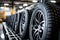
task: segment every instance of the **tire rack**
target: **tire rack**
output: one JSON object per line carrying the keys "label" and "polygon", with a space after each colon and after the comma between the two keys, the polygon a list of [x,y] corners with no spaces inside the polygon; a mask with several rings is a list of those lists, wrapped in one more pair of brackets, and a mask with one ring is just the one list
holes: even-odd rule
{"label": "tire rack", "polygon": [[5,22],[2,23],[6,32],[6,36],[7,35],[9,40],[21,40],[21,39],[18,35],[13,33],[11,30],[11,29],[8,28]]}
{"label": "tire rack", "polygon": [[3,26],[1,22],[0,25],[0,40],[5,40],[4,32],[3,31]]}

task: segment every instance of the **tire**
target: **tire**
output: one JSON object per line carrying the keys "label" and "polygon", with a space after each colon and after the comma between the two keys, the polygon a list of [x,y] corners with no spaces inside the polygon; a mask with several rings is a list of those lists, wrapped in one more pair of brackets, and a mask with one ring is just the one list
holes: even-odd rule
{"label": "tire", "polygon": [[11,15],[10,24],[12,27],[13,25],[13,15]]}
{"label": "tire", "polygon": [[[26,34],[28,22],[28,14],[27,10],[23,9],[25,10],[21,12],[21,16],[19,29],[19,33],[21,38],[24,38]],[[23,25],[23,26],[22,27],[22,25]],[[22,32],[22,30],[23,30],[23,31]]]}
{"label": "tire", "polygon": [[57,23],[58,28],[57,31],[58,29],[57,34],[57,40],[60,40],[60,24],[59,26],[60,22],[60,3],[59,2],[55,4],[53,4],[55,7],[57,11],[58,21],[58,25]]}
{"label": "tire", "polygon": [[12,15],[12,23],[13,31],[15,31],[15,26],[16,18],[16,14]]}
{"label": "tire", "polygon": [[30,40],[55,40],[56,33],[57,29],[56,31],[57,27],[57,13],[54,7],[51,6],[52,4],[51,5],[47,3],[48,4],[44,3],[46,4],[38,3],[34,9],[31,17],[29,31],[29,36]]}
{"label": "tire", "polygon": [[19,22],[21,18],[20,15],[21,17],[20,13],[17,13],[16,15],[15,26],[15,31],[17,35],[19,31]]}
{"label": "tire", "polygon": [[10,22],[10,16],[7,16],[6,21],[7,24],[11,23]]}
{"label": "tire", "polygon": [[14,32],[14,22],[16,17],[14,16],[16,15],[11,15],[11,20],[10,18],[11,22],[10,20],[11,26],[11,28]]}
{"label": "tire", "polygon": [[60,9],[60,2],[58,2],[54,4],[56,7]]}

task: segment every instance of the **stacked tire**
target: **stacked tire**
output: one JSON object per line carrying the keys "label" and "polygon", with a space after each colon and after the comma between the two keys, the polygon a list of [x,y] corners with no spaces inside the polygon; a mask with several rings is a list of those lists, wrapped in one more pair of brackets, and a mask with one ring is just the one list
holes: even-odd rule
{"label": "stacked tire", "polygon": [[[32,8],[32,10],[30,10],[29,12],[26,9],[23,9],[24,10],[16,14],[16,15],[14,15],[13,17],[11,17],[11,22],[10,23],[12,23],[11,25],[12,25],[13,28],[17,34],[19,34],[20,37],[23,39],[25,37],[25,35],[27,35],[26,33],[27,33],[27,29],[29,29],[29,32],[28,32],[29,33],[29,38],[30,40],[57,40],[57,34],[58,34],[58,22],[60,21],[58,20],[59,18],[58,18],[59,16],[58,15],[59,15],[59,9],[54,6],[52,3],[46,3],[44,4],[44,3],[37,3],[34,7],[34,8]],[[13,25],[12,25],[13,24]],[[18,32],[17,32],[18,31]]]}
{"label": "stacked tire", "polygon": [[37,5],[35,6],[33,11],[32,14],[30,22],[29,31],[29,36],[30,40],[57,40],[57,32],[58,26],[57,28],[58,20],[58,12],[55,7],[55,6],[50,3],[44,3],[46,4],[42,3],[37,3]]}
{"label": "stacked tire", "polygon": [[24,11],[19,12],[21,15],[19,23],[18,27],[19,25],[19,33],[18,33],[21,38],[23,39],[25,37],[27,30],[28,25],[27,27],[28,23],[28,13],[26,9],[21,9]]}

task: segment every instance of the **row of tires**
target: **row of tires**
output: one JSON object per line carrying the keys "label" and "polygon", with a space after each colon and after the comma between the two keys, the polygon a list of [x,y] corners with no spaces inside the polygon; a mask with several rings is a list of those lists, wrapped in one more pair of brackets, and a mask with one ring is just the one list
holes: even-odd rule
{"label": "row of tires", "polygon": [[59,15],[60,11],[59,12],[60,9],[55,6],[57,5],[50,3],[36,3],[32,9],[30,10],[23,8],[25,9],[21,9],[24,11],[18,10],[18,11],[15,15],[9,16],[7,17],[6,22],[7,23],[9,28],[10,28],[14,31],[15,31],[16,34],[21,35],[19,36],[23,39],[24,38],[28,35],[30,40],[57,40],[58,33],[59,25],[59,21],[60,23],[59,19]]}

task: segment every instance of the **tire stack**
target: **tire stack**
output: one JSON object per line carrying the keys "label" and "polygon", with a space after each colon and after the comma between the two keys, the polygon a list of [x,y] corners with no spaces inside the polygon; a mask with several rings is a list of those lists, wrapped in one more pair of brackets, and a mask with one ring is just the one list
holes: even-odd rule
{"label": "tire stack", "polygon": [[[60,13],[58,10],[60,9],[58,9],[52,3],[45,3],[45,4],[44,3],[37,3],[34,8],[32,9],[32,11],[30,11],[30,13],[32,16],[30,16],[32,18],[30,19],[30,24],[29,24],[29,38],[30,38],[30,40],[57,40],[58,37],[57,36],[59,35],[57,35],[58,34],[58,15]],[[44,18],[43,19],[45,19],[45,21],[46,23],[45,23],[45,27],[43,28],[43,26],[42,25],[44,25],[43,23],[44,23],[43,21],[42,25],[40,23],[39,24],[37,23],[38,21],[34,19],[36,15],[38,16],[37,14],[39,14],[40,11],[40,14],[44,15]],[[33,26],[34,24],[37,23],[36,26]],[[37,17],[38,20],[40,17]],[[40,25],[40,26],[37,26],[37,25]],[[40,30],[39,28],[41,28]],[[36,34],[34,35],[34,33]],[[38,34],[40,34],[40,36]],[[38,12],[38,13],[35,12]],[[41,12],[42,11],[42,12]],[[40,19],[41,20],[41,19]],[[37,22],[36,22],[37,21]],[[40,21],[41,22],[41,21]],[[33,27],[34,27],[34,28]],[[33,29],[32,28],[33,28]],[[33,35],[34,35],[34,36]]]}
{"label": "tire stack", "polygon": [[[9,23],[12,23],[10,25],[12,26],[13,31],[15,31],[17,35],[18,34],[22,39],[25,38],[27,35],[28,34],[29,37],[29,40],[57,40],[58,37],[57,37],[58,35],[57,34],[58,34],[58,28],[60,27],[58,26],[59,20],[60,17],[59,17],[60,14],[59,13],[60,13],[60,11],[59,11],[60,9],[59,8],[55,7],[55,4],[52,4],[52,3],[36,3],[36,5],[34,5],[34,7],[31,10],[29,10],[28,9],[26,10],[26,9],[23,9],[23,11],[19,12],[16,15],[13,15],[11,17],[8,17],[8,20],[11,20],[10,22],[7,22],[9,24]],[[9,18],[11,18],[9,19]],[[27,38],[28,38],[28,37]]]}

